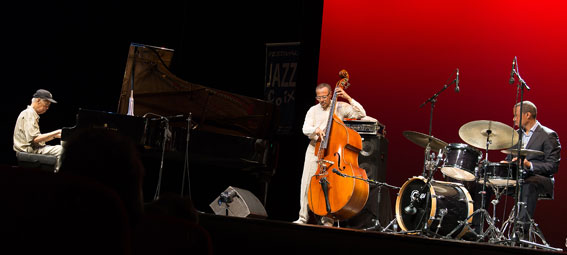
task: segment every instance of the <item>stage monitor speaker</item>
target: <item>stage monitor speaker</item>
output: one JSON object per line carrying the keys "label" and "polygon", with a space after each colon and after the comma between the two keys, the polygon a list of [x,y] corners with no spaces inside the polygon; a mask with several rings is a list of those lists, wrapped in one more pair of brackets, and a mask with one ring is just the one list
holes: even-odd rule
{"label": "stage monitor speaker", "polygon": [[254,194],[247,190],[230,186],[214,200],[209,205],[216,215],[222,215],[246,218],[246,217],[253,218],[267,218],[267,213],[264,207],[258,198]]}
{"label": "stage monitor speaker", "polygon": [[[393,218],[392,213],[389,188],[385,186],[379,187],[374,184],[370,184],[369,189],[369,196],[366,204],[360,213],[347,220],[348,227],[360,229],[370,227],[374,225],[374,220],[378,218],[382,227],[386,227]],[[365,169],[368,178],[380,182],[385,183],[386,179],[386,167],[388,148],[388,140],[383,136],[361,134],[362,140],[362,149],[358,156],[359,167]],[[378,201],[378,195],[380,192],[380,201]]]}

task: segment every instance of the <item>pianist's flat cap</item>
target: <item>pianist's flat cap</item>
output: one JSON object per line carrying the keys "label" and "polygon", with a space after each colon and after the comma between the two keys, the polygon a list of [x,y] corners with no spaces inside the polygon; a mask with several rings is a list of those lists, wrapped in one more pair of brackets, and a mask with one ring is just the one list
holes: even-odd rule
{"label": "pianist's flat cap", "polygon": [[54,100],[51,93],[48,91],[43,89],[39,89],[34,93],[33,98],[39,98],[47,100],[53,103],[57,103],[58,102]]}

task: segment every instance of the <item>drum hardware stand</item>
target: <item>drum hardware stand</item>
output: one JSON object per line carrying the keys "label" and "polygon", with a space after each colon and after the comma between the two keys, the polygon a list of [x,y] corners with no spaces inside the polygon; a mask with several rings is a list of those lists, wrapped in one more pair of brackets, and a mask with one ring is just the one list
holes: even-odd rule
{"label": "drum hardware stand", "polygon": [[[510,239],[502,241],[504,243],[511,242],[518,243],[534,247],[556,251],[564,251],[560,248],[555,248],[550,246],[545,239],[543,234],[537,223],[528,215],[529,219],[528,240],[522,240],[519,238],[520,232],[516,230],[516,231],[512,233],[512,237]],[[512,212],[509,217],[503,225],[501,233],[505,233],[508,225],[516,219],[516,214],[520,212],[515,205],[512,210]],[[524,202],[519,202],[518,205],[522,206],[526,211],[526,206]],[[540,244],[535,242],[538,238],[543,244]],[[523,225],[526,222],[516,221]],[[514,228],[510,228],[509,231],[513,229]],[[510,233],[507,234],[510,236]]]}
{"label": "drum hardware stand", "polygon": [[[524,178],[525,172],[523,169],[523,163],[519,163],[516,188],[516,202],[507,221],[503,224],[501,232],[505,233],[509,225],[508,235],[509,239],[503,241],[504,243],[508,243],[519,246],[523,245],[556,251],[563,251],[562,249],[549,246],[539,226],[531,217],[527,211],[527,206],[525,202],[520,201],[522,183],[524,183]],[[519,220],[520,215],[523,210],[527,216],[527,222]],[[520,151],[518,151],[518,158],[517,162],[523,162],[526,157],[521,155]],[[538,238],[543,244],[535,243]],[[526,238],[523,233],[527,233],[527,241]],[[523,229],[527,227],[527,230]]]}
{"label": "drum hardware stand", "polygon": [[[395,216],[394,219],[392,219],[388,225],[380,230],[380,232],[387,232],[398,233],[398,227],[397,220],[397,216]],[[390,232],[389,230],[391,226],[393,228]],[[379,224],[380,223],[376,224],[379,225]],[[366,230],[368,229],[363,229]]]}
{"label": "drum hardware stand", "polygon": [[[479,214],[481,215],[480,226],[480,234],[472,233],[477,237],[476,241],[483,241],[487,236],[490,243],[495,243],[499,242],[503,239],[503,235],[501,231],[496,226],[496,211],[495,207],[498,202],[498,198],[491,201],[493,205],[493,217],[491,217],[487,210],[484,207],[484,201],[481,205],[481,208],[475,211],[463,221],[459,221],[459,225],[450,232],[444,238],[450,239],[453,234],[459,229],[470,225],[468,220],[473,218],[475,215]],[[485,186],[487,181],[487,174],[485,170],[485,178],[483,186]],[[485,232],[484,227],[485,221],[489,226]],[[480,192],[483,198],[486,192],[484,190]]]}
{"label": "drum hardware stand", "polygon": [[[487,210],[483,209],[479,209],[462,221],[457,221],[460,223],[452,231],[447,234],[444,238],[451,239],[451,235],[453,235],[456,231],[462,227],[469,226],[468,220],[469,220],[479,213],[484,216],[489,226],[485,231],[483,231],[479,234],[473,233],[477,237],[476,241],[480,241],[484,239],[489,236],[489,242],[495,243],[502,239],[502,235],[499,229],[495,225],[492,220]],[[485,224],[481,221],[481,225]]]}
{"label": "drum hardware stand", "polygon": [[435,236],[439,236],[438,233],[438,232],[441,228],[443,220],[445,216],[448,212],[448,209],[446,208],[442,208],[444,209],[440,209],[440,217],[439,222],[437,228],[435,232]]}
{"label": "drum hardware stand", "polygon": [[[493,132],[489,129],[485,131],[487,132],[485,159],[482,166],[484,170],[485,168],[483,179],[482,191],[478,192],[481,194],[481,207],[474,212],[463,221],[459,221],[459,225],[456,226],[450,233],[445,236],[445,238],[451,238],[451,235],[455,233],[459,229],[466,226],[471,224],[467,222],[475,216],[475,215],[480,214],[480,220],[479,224],[480,229],[479,234],[475,233],[478,242],[488,237],[490,242],[496,242],[502,239],[502,235],[499,229],[495,225],[495,219],[491,217],[487,210],[485,208],[485,204],[486,188],[488,181],[488,174],[486,170],[489,162],[488,159],[488,153],[491,142],[490,137]],[[489,226],[485,232],[484,227],[485,221]],[[492,200],[493,206],[499,202]]]}
{"label": "drum hardware stand", "polygon": [[[476,241],[483,241],[487,236],[490,243],[496,243],[503,239],[503,235],[501,231],[496,226],[496,216],[491,217],[487,210],[484,207],[484,203],[482,203],[480,208],[475,211],[463,221],[459,221],[459,225],[444,237],[447,238],[451,238],[451,235],[455,233],[459,228],[464,227],[471,224],[467,221],[472,218],[479,213],[481,215],[480,224],[480,229],[479,234],[473,233],[476,237]],[[495,208],[496,204],[498,203],[498,199],[495,199],[490,202],[493,204],[493,215],[496,215]],[[489,227],[485,230],[484,229],[485,220]],[[480,191],[481,195],[484,197],[486,191]],[[485,177],[485,184],[488,179]],[[487,176],[486,171],[484,176]]]}
{"label": "drum hardware stand", "polygon": [[[378,187],[377,205],[379,206],[381,201],[381,190],[382,186],[384,186],[395,189],[400,189],[400,187],[393,186],[386,183],[384,183],[370,179],[366,179],[355,176],[352,176],[342,173],[336,169],[333,169],[332,172],[342,177],[346,177],[361,180],[371,184],[377,185]],[[365,230],[377,230],[381,232],[387,232],[389,227],[392,225],[394,226],[394,231],[397,231],[397,226],[398,225],[393,222],[397,219],[395,217],[384,229],[381,225],[379,219],[379,213],[377,213],[375,221],[375,225],[364,229]]]}
{"label": "drum hardware stand", "polygon": [[[496,208],[498,203],[499,203],[501,195],[505,193],[504,192],[508,190],[508,186],[505,186],[500,192],[497,186],[492,186],[493,191],[495,194],[495,199],[492,200],[491,203],[493,207],[493,213],[492,220],[495,225],[498,220],[496,216]],[[503,233],[502,230],[501,233]]]}
{"label": "drum hardware stand", "polygon": [[[430,133],[429,135],[428,142],[425,150],[424,159],[424,164],[422,176],[427,177],[429,176],[426,174],[431,172],[428,172],[428,167],[430,160],[429,154],[431,149],[430,147],[431,139],[431,135]],[[431,131],[429,132],[431,133]]]}
{"label": "drum hardware stand", "polygon": [[[489,128],[486,132],[487,134],[485,158],[483,165],[484,170],[485,168],[484,175],[484,181],[482,186],[481,197],[481,209],[478,210],[482,210],[486,213],[481,213],[480,217],[480,231],[481,235],[484,234],[484,228],[485,214],[488,215],[488,213],[485,209],[485,204],[486,188],[488,180],[488,174],[486,170],[489,162],[488,161],[488,157],[489,147],[492,142],[490,139],[490,134],[491,136],[492,132]],[[490,227],[490,228],[494,227],[494,222],[492,222],[487,220]],[[489,217],[491,220],[493,219]]]}

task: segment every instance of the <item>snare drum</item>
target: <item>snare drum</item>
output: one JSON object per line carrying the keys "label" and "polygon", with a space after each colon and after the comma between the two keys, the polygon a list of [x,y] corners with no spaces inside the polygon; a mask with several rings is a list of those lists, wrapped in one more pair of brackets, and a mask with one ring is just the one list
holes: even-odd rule
{"label": "snare drum", "polygon": [[445,175],[453,178],[458,180],[467,181],[474,181],[476,178],[475,171],[482,157],[482,152],[473,147],[466,144],[456,143],[451,143],[445,147],[445,152],[446,156],[443,163],[441,170]]}
{"label": "snare drum", "polygon": [[517,169],[517,165],[514,161],[514,163],[488,163],[485,169],[481,167],[479,171],[479,181],[482,185],[484,182],[485,173],[489,183],[486,184],[499,187],[512,186],[516,186]]}

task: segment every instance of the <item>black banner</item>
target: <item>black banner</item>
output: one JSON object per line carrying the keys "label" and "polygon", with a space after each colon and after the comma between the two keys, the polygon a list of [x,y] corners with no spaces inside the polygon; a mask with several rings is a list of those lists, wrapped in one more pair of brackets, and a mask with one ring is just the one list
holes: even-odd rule
{"label": "black banner", "polygon": [[299,48],[300,42],[291,42],[289,43],[270,43],[266,44],[265,86],[265,97],[267,101],[273,102],[279,107],[280,113],[280,120],[277,132],[279,134],[287,134],[291,133],[293,127],[295,106],[295,93],[298,74],[298,65],[300,52]]}

